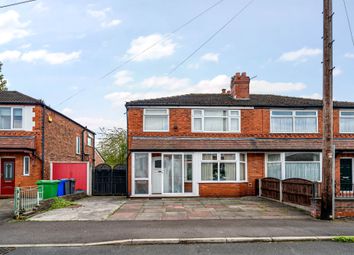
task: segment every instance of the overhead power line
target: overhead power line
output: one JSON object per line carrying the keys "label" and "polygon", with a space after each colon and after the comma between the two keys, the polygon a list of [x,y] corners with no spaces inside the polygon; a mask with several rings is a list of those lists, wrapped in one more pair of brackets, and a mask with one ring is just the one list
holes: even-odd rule
{"label": "overhead power line", "polygon": [[351,38],[351,40],[354,47],[354,38],[353,34],[350,20],[348,11],[347,7],[346,2],[347,1],[343,0],[344,7],[347,20],[349,30]]}
{"label": "overhead power line", "polygon": [[5,8],[9,7],[23,4],[33,2],[37,0],[26,0],[28,1],[23,1],[10,4],[0,6],[0,8]]}
{"label": "overhead power line", "polygon": [[[190,24],[198,18],[205,14],[207,12],[224,2],[226,0],[220,0],[215,3],[207,8],[184,23],[173,30],[165,36],[160,40],[154,43],[140,52],[134,55],[124,62],[107,73],[98,79],[98,81],[99,81],[107,77],[135,59],[139,56],[151,49],[158,44],[169,39],[171,36]],[[57,104],[58,106],[61,105],[70,100],[81,93],[87,89],[89,88],[87,87],[84,88],[74,93]]]}
{"label": "overhead power line", "polygon": [[235,14],[223,25],[208,38],[198,47],[189,55],[175,66],[169,73],[170,74],[172,74],[174,72],[186,62],[201,49],[216,36],[223,30],[234,20],[240,15],[242,14],[242,12],[246,10],[255,0],[251,0],[239,11]]}
{"label": "overhead power line", "polygon": [[154,47],[158,44],[167,41],[173,35],[185,27],[204,14],[215,7],[222,3],[225,0],[219,0],[214,4],[209,7],[190,19],[175,29],[166,35],[161,39],[152,44],[140,52],[129,58],[126,61],[114,68],[110,71],[101,77],[100,79],[103,79],[107,77],[132,61]]}

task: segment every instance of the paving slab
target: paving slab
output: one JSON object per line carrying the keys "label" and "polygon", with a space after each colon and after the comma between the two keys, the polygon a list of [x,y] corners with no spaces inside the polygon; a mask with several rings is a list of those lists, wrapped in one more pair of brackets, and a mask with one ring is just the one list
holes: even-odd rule
{"label": "paving slab", "polygon": [[2,221],[6,221],[11,219],[13,215],[13,210],[14,206],[13,199],[0,199],[0,222]]}

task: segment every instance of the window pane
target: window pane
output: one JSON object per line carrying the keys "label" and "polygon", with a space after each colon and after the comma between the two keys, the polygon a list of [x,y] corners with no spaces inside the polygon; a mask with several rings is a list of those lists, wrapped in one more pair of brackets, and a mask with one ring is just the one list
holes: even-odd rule
{"label": "window pane", "polygon": [[202,163],[201,166],[201,180],[206,181],[217,181],[218,179],[218,163]]}
{"label": "window pane", "polygon": [[221,160],[236,160],[236,155],[234,154],[221,154]]}
{"label": "window pane", "polygon": [[193,116],[196,117],[202,117],[202,110],[193,110]]}
{"label": "window pane", "polygon": [[20,108],[14,108],[13,111],[13,128],[18,129],[22,128],[22,109]]}
{"label": "window pane", "polygon": [[296,118],[295,121],[295,132],[312,133],[318,132],[317,131],[317,118],[306,118],[302,117],[300,118]]}
{"label": "window pane", "polygon": [[149,154],[147,153],[136,153],[135,156],[134,166],[135,168],[135,178],[148,178],[148,162]]}
{"label": "window pane", "polygon": [[24,175],[28,175],[29,174],[29,170],[30,158],[28,157],[24,157]]}
{"label": "window pane", "polygon": [[217,160],[217,154],[216,153],[214,154],[203,154],[202,156],[202,160]]}
{"label": "window pane", "polygon": [[268,154],[268,160],[269,162],[274,161],[272,162],[277,161],[281,161],[281,155],[279,154]]}
{"label": "window pane", "polygon": [[220,163],[220,181],[230,180],[235,181],[236,179],[236,163]]}
{"label": "window pane", "polygon": [[285,178],[299,178],[306,179],[312,181],[320,181],[320,175],[321,171],[320,167],[320,163],[291,163],[287,162],[285,166]]}
{"label": "window pane", "polygon": [[0,129],[11,129],[11,108],[7,108],[2,107],[4,108],[0,108]]}
{"label": "window pane", "polygon": [[182,171],[183,167],[182,162],[182,155],[173,155],[173,177],[173,192],[176,193],[182,193],[182,184],[183,186]]}
{"label": "window pane", "polygon": [[167,131],[168,129],[168,117],[166,116],[145,116],[145,130],[152,131]]}
{"label": "window pane", "polygon": [[246,163],[240,163],[240,181],[245,181],[246,179]]}
{"label": "window pane", "polygon": [[239,116],[239,111],[238,110],[236,111],[231,110],[230,112],[230,116]]}
{"label": "window pane", "polygon": [[241,153],[240,156],[240,161],[245,162],[246,160],[246,154]]}
{"label": "window pane", "polygon": [[272,111],[272,115],[275,116],[292,116],[292,111]]}
{"label": "window pane", "polygon": [[231,118],[230,123],[230,131],[238,131],[240,130],[239,125],[239,119],[237,118]]}
{"label": "window pane", "polygon": [[281,163],[268,163],[267,166],[267,177],[271,177],[279,179],[281,179]]}
{"label": "window pane", "polygon": [[148,181],[146,180],[136,180],[135,183],[135,194],[148,194]]}
{"label": "window pane", "polygon": [[316,116],[316,112],[315,111],[311,112],[305,111],[296,111],[295,115],[298,116]]}
{"label": "window pane", "polygon": [[285,161],[292,161],[290,162],[299,161],[319,161],[320,159],[320,154],[318,153],[286,153],[285,156]]}
{"label": "window pane", "polygon": [[184,170],[185,170],[184,177],[186,181],[192,181],[193,179],[193,168],[192,159],[192,155],[185,155],[184,158],[184,165],[185,163]]}
{"label": "window pane", "polygon": [[227,116],[227,111],[225,110],[208,109],[209,110],[204,110],[204,115],[207,116],[221,116],[219,117]]}
{"label": "window pane", "polygon": [[228,119],[227,118],[211,117],[206,117],[204,120],[204,127],[205,131],[227,131],[227,123]]}
{"label": "window pane", "polygon": [[340,120],[340,131],[346,133],[354,133],[354,118],[345,118],[341,117]]}
{"label": "window pane", "polygon": [[145,115],[167,115],[168,110],[166,109],[145,109]]}
{"label": "window pane", "polygon": [[164,167],[163,172],[163,179],[164,185],[163,189],[165,193],[172,193],[172,155],[164,155],[163,158],[163,163]]}
{"label": "window pane", "polygon": [[343,116],[354,117],[354,111],[350,112],[347,112],[343,111],[342,113],[341,111],[341,116]]}
{"label": "window pane", "polygon": [[278,118],[273,117],[272,116],[271,121],[272,132],[289,132],[289,133],[293,131],[293,118],[287,118],[289,117],[283,118],[276,117]]}
{"label": "window pane", "polygon": [[202,131],[202,119],[200,118],[194,118],[194,128],[193,126],[194,131]]}

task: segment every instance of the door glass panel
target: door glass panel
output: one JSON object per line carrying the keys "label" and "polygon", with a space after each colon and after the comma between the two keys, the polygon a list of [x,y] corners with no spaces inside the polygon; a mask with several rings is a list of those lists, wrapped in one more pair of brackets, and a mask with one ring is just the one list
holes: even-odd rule
{"label": "door glass panel", "polygon": [[148,180],[136,180],[135,183],[135,194],[148,194]]}
{"label": "door glass panel", "polygon": [[14,172],[13,163],[9,162],[7,163],[5,163],[4,166],[5,169],[4,178],[5,181],[10,181],[14,179]]}
{"label": "door glass panel", "polygon": [[182,193],[182,182],[183,184],[182,175],[183,175],[182,172],[183,168],[182,167],[182,155],[174,155],[173,168],[173,192],[176,193]]}
{"label": "door glass panel", "polygon": [[163,160],[164,169],[163,178],[164,179],[163,182],[164,183],[163,187],[164,193],[171,193],[172,191],[172,155],[164,155]]}

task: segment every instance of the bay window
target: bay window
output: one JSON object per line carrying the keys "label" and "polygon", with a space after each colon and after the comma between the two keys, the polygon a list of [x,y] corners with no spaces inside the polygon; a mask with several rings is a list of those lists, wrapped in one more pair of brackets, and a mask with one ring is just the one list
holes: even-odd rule
{"label": "bay window", "polygon": [[150,131],[155,132],[162,131],[160,132],[165,132],[169,130],[169,110],[167,109],[144,109],[144,125],[143,123],[144,128],[143,128],[145,132],[149,132]]}
{"label": "bay window", "polygon": [[217,182],[228,181],[246,181],[246,170],[247,172],[246,154],[242,153],[202,153],[201,172],[201,181],[213,181]]}
{"label": "bay window", "polygon": [[352,111],[341,111],[340,114],[340,132],[343,133],[354,133],[354,110]]}
{"label": "bay window", "polygon": [[213,109],[194,109],[192,112],[192,131],[195,132],[240,132],[240,110],[235,110]]}
{"label": "bay window", "polygon": [[299,178],[306,179],[312,181],[321,181],[321,154],[319,153],[306,152],[302,153],[298,152],[289,152],[285,153],[276,153],[267,155],[267,177],[271,177],[281,179],[295,178]]}
{"label": "bay window", "polygon": [[290,110],[272,110],[271,113],[271,132],[274,133],[318,133],[318,116],[317,111],[301,110],[292,111]]}
{"label": "bay window", "polygon": [[5,130],[18,129],[22,129],[23,123],[23,117],[22,108],[4,107],[0,107],[0,129]]}

